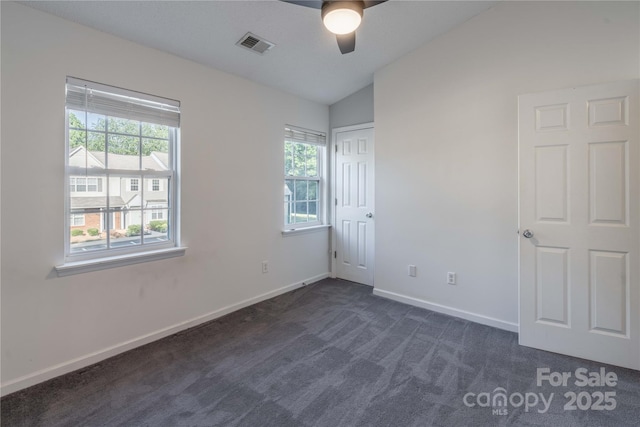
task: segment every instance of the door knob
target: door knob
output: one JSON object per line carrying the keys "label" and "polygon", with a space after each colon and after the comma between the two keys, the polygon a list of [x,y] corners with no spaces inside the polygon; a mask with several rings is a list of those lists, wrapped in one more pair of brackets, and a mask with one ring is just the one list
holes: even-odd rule
{"label": "door knob", "polygon": [[525,229],[523,232],[523,237],[527,238],[528,239],[533,237],[534,235],[534,233],[528,229]]}
{"label": "door knob", "polygon": [[368,218],[372,218],[373,217],[373,213],[370,212],[366,214],[367,219]]}

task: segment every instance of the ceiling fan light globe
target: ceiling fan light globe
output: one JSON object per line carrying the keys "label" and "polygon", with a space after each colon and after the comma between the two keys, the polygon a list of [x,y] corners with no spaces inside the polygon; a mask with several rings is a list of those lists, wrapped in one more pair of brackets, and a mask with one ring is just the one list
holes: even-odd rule
{"label": "ceiling fan light globe", "polygon": [[359,11],[352,7],[342,7],[338,8],[332,8],[329,10],[324,11],[322,19],[325,26],[329,31],[335,34],[340,35],[348,34],[356,30],[360,25],[362,18],[362,10]]}

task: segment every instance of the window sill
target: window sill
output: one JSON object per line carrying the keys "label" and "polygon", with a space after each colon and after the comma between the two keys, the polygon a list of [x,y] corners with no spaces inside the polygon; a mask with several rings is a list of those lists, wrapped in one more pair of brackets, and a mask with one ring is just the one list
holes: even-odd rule
{"label": "window sill", "polygon": [[187,247],[177,247],[175,248],[163,249],[139,253],[100,258],[82,261],[70,262],[55,267],[58,277],[62,277],[77,274],[124,266],[133,264],[159,260],[164,259],[181,256],[185,254]]}
{"label": "window sill", "polygon": [[288,237],[296,235],[312,233],[317,232],[328,229],[332,226],[324,223],[323,225],[312,226],[303,228],[286,230],[282,231],[283,237]]}

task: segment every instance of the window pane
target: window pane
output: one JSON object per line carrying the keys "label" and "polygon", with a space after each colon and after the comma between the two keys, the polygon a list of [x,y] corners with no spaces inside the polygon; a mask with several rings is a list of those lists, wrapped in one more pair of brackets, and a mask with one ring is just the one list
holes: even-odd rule
{"label": "window pane", "polygon": [[85,112],[76,110],[68,109],[68,122],[69,128],[80,129],[85,129],[86,125]]}
{"label": "window pane", "polygon": [[112,169],[140,170],[140,158],[139,154],[140,144],[140,138],[131,136],[119,135],[114,135],[110,134],[108,142],[108,151],[109,155],[108,160],[108,167]]}
{"label": "window pane", "polygon": [[98,178],[92,177],[88,177],[87,180],[87,192],[94,192],[94,193],[98,191]]}
{"label": "window pane", "polygon": [[159,178],[144,178],[144,188],[143,195],[144,193],[143,207],[147,208],[153,205],[162,205],[166,207],[166,205],[169,201],[170,178],[157,177]]}
{"label": "window pane", "polygon": [[139,121],[113,117],[109,116],[107,119],[108,127],[109,132],[120,133],[134,135],[140,135],[140,123]]}
{"label": "window pane", "polygon": [[288,202],[293,201],[294,197],[294,180],[285,180],[284,199],[285,202]]}
{"label": "window pane", "polygon": [[97,210],[106,209],[107,202],[105,193],[101,191],[103,184],[107,179],[103,176],[98,177],[69,177],[70,197],[70,208],[77,213],[81,213],[87,210]]}
{"label": "window pane", "polygon": [[111,240],[111,248],[132,246],[141,244],[141,236],[144,229],[142,222],[142,211],[138,206],[134,207],[126,208],[122,210],[122,224],[123,228],[119,234],[122,236]]}
{"label": "window pane", "polygon": [[128,177],[120,177],[116,178],[119,182],[119,186],[121,190],[121,197],[123,204],[121,226],[121,232],[122,236],[117,243],[114,239],[111,243],[111,247],[119,247],[141,243],[141,234],[143,229],[142,212],[143,203],[142,202],[142,178],[138,176],[132,176]]}
{"label": "window pane", "polygon": [[83,130],[69,130],[69,147],[70,151],[76,148],[81,146],[85,146],[86,142],[86,132]]}
{"label": "window pane", "polygon": [[82,211],[74,210],[70,216],[70,244],[71,252],[79,253],[105,249],[106,247],[106,234],[102,232],[101,221],[101,212],[82,213]]}
{"label": "window pane", "polygon": [[298,201],[303,201],[307,200],[307,193],[308,195],[307,186],[307,181],[305,180],[297,180],[299,181],[295,181],[295,200]]}
{"label": "window pane", "polygon": [[153,153],[157,154],[160,153],[164,154],[165,159],[161,158],[159,159],[166,165],[168,165],[167,158],[169,151],[169,141],[165,139],[142,138],[142,151],[143,155],[148,156]]}
{"label": "window pane", "polygon": [[144,243],[149,244],[167,241],[169,238],[169,209],[160,206],[150,209],[145,209],[145,219],[146,223],[144,229]]}
{"label": "window pane", "polygon": [[308,199],[311,200],[318,200],[318,182],[316,181],[308,181]]}
{"label": "window pane", "polygon": [[142,136],[147,136],[147,137],[168,139],[169,135],[169,126],[163,125],[146,123],[142,123]]}
{"label": "window pane", "polygon": [[88,130],[95,130],[104,131],[106,127],[106,116],[104,115],[92,113],[88,113]]}
{"label": "window pane", "polygon": [[314,145],[307,145],[306,150],[306,165],[307,167],[306,172],[306,176],[313,177],[318,176],[318,147]]}
{"label": "window pane", "polygon": [[86,178],[82,178],[78,177],[76,179],[76,192],[86,192],[87,190],[86,182]]}
{"label": "window pane", "polygon": [[103,132],[88,132],[88,141],[87,148],[98,161],[103,163],[97,167],[103,167],[104,161],[105,144],[106,136]]}
{"label": "window pane", "polygon": [[288,176],[293,175],[293,144],[290,142],[285,142],[284,156],[285,164],[285,175]]}
{"label": "window pane", "polygon": [[308,205],[308,217],[310,222],[319,220],[318,219],[317,204],[317,202],[309,202]]}
{"label": "window pane", "polygon": [[171,169],[171,165],[169,159],[168,140],[142,139],[142,168],[148,170],[156,170],[158,171]]}
{"label": "window pane", "polygon": [[297,176],[305,176],[306,170],[306,160],[305,145],[303,144],[297,143],[293,145],[293,171],[292,175]]}
{"label": "window pane", "polygon": [[294,204],[285,202],[284,204],[284,208],[285,224],[290,224],[294,223],[293,210],[293,205]]}
{"label": "window pane", "polygon": [[308,222],[307,211],[307,202],[296,202],[295,205],[295,223],[301,223]]}

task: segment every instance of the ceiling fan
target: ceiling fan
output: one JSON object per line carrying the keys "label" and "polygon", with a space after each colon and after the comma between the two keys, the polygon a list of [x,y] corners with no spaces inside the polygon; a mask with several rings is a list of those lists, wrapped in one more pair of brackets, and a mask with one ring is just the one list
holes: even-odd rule
{"label": "ceiling fan", "polygon": [[321,9],[321,17],[324,24],[327,29],[336,35],[338,45],[342,54],[353,52],[355,49],[355,42],[356,36],[355,31],[359,26],[363,16],[364,9],[383,3],[388,0],[285,0],[280,0],[284,2],[317,9]]}

